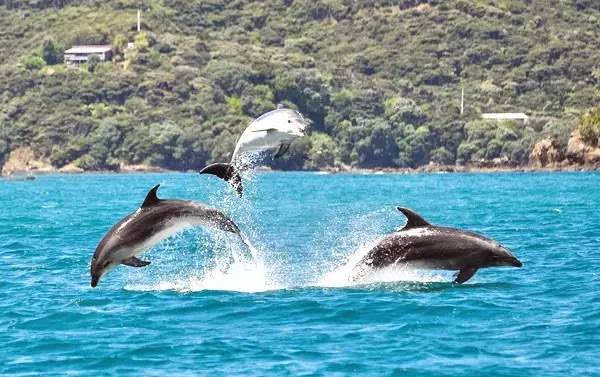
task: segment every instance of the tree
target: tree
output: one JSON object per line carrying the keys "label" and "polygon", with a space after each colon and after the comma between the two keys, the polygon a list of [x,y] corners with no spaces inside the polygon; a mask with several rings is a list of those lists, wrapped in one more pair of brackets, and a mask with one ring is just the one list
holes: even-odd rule
{"label": "tree", "polygon": [[125,51],[127,47],[128,43],[128,39],[122,34],[118,34],[114,37],[113,41],[112,46],[115,51],[115,53],[120,54],[122,55]]}
{"label": "tree", "polygon": [[8,134],[7,135],[8,130],[4,123],[0,123],[0,172],[2,169],[2,167],[9,152],[10,147],[9,143]]}
{"label": "tree", "polygon": [[596,106],[584,114],[581,118],[578,126],[578,130],[580,134],[583,141],[590,144],[594,146],[598,145],[600,137],[600,106]]}
{"label": "tree", "polygon": [[139,32],[135,37],[135,48],[140,51],[145,52],[148,48],[150,45],[150,39],[148,35],[144,32]]}
{"label": "tree", "polygon": [[311,144],[308,154],[308,159],[305,164],[305,167],[309,169],[317,169],[325,167],[331,167],[335,165],[337,153],[337,146],[334,140],[329,135],[322,133],[315,133],[310,136]]}
{"label": "tree", "polygon": [[77,165],[85,169],[93,170],[112,169],[116,168],[119,162],[118,155],[119,146],[122,144],[124,130],[126,126],[125,123],[115,118],[108,118],[100,122],[98,126],[91,134],[88,139],[89,147],[89,152],[76,161]]}
{"label": "tree", "polygon": [[399,164],[406,164],[412,167],[423,165],[428,162],[429,152],[431,149],[431,142],[430,138],[431,134],[428,126],[421,126],[415,129],[412,125],[407,125],[404,130],[404,136],[398,143],[400,151],[399,156]]}
{"label": "tree", "polygon": [[62,62],[63,58],[63,50],[62,46],[55,44],[52,39],[48,39],[43,42],[42,49],[42,57],[47,65],[53,65]]}
{"label": "tree", "polygon": [[462,164],[470,162],[472,160],[472,156],[480,149],[475,145],[466,141],[463,141],[459,146],[457,152],[457,163]]}
{"label": "tree", "polygon": [[380,119],[375,121],[371,134],[358,142],[355,150],[358,154],[359,164],[365,167],[387,167],[394,166],[399,153],[399,150],[394,133],[389,124]]}
{"label": "tree", "polygon": [[431,154],[430,160],[438,164],[445,165],[449,165],[454,163],[454,155],[448,151],[443,147],[440,147],[430,152],[432,153]]}
{"label": "tree", "polygon": [[247,65],[223,61],[213,60],[207,64],[207,65],[203,72],[206,76],[210,77],[217,87],[221,88],[227,96],[240,96],[248,88],[252,86],[250,82],[254,72]]}
{"label": "tree", "polygon": [[88,59],[87,64],[87,68],[89,72],[93,73],[96,69],[97,65],[100,64],[101,60],[100,59],[97,55],[91,55]]}

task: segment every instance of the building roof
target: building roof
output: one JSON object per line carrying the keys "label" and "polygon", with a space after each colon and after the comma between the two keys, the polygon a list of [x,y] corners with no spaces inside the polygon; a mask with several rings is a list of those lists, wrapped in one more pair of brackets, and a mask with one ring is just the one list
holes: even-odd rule
{"label": "building roof", "polygon": [[83,54],[104,53],[112,50],[112,46],[108,45],[82,45],[80,46],[74,46],[63,53],[68,54]]}

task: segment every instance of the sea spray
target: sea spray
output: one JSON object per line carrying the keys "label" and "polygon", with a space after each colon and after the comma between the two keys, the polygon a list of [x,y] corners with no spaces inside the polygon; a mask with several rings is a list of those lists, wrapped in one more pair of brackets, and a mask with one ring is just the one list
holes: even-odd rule
{"label": "sea spray", "polygon": [[259,256],[260,252],[247,240],[243,242],[236,236],[224,233],[210,232],[186,231],[158,245],[150,251],[153,268],[148,267],[145,272],[137,269],[128,269],[126,289],[147,291],[152,290],[173,290],[183,292],[207,290],[222,290],[244,292],[258,292],[279,288],[267,280],[267,274],[262,261],[254,256]]}
{"label": "sea spray", "polygon": [[367,214],[359,215],[351,219],[336,217],[332,218],[327,224],[323,224],[323,233],[313,239],[312,248],[315,252],[315,257],[308,266],[308,285],[345,286],[350,284],[351,270],[354,266],[378,239],[383,236],[388,219],[386,211],[378,210]]}
{"label": "sea spray", "polygon": [[[357,279],[355,266],[381,238],[402,226],[396,212],[385,206],[368,213],[341,217],[336,215],[338,210],[335,206],[324,208],[326,220],[317,226],[321,231],[313,235],[306,245],[307,251],[300,260],[290,249],[289,245],[272,243],[273,235],[268,233],[269,227],[260,227],[264,219],[258,216],[256,208],[270,199],[260,196],[260,174],[250,168],[244,172],[244,179],[249,183],[244,197],[237,197],[227,185],[222,185],[222,189],[209,192],[205,197],[196,199],[208,202],[231,217],[241,229],[241,238],[222,232],[202,228],[186,231],[158,245],[150,252],[153,263],[147,271],[133,270],[128,273],[127,289],[143,289],[189,291],[210,290],[225,290],[249,292],[257,292],[275,289],[309,286],[342,287],[395,281],[428,282],[448,281],[450,278],[438,272],[414,270],[401,265],[370,272]],[[289,232],[296,232],[302,229],[290,228]]]}
{"label": "sea spray", "polygon": [[420,282],[441,282],[449,280],[443,273],[413,269],[403,265],[396,265],[377,270],[371,271],[359,277],[355,268],[364,257],[380,240],[386,233],[389,224],[396,224],[395,213],[386,209],[381,209],[352,219],[348,225],[344,236],[339,236],[339,228],[344,225],[338,219],[327,227],[330,233],[338,234],[334,239],[339,243],[329,252],[329,258],[325,257],[326,264],[330,269],[319,277],[313,285],[327,287],[342,287],[378,283],[401,281]]}

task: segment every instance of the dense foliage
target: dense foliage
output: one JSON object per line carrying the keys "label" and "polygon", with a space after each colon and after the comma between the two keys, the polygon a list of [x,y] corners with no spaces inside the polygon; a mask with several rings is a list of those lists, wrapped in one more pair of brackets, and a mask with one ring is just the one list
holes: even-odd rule
{"label": "dense foliage", "polygon": [[578,128],[580,134],[583,141],[593,146],[598,146],[600,139],[600,106],[596,106],[584,114],[581,118]]}
{"label": "dense foliage", "polygon": [[[174,169],[197,169],[212,161],[228,159],[239,134],[253,118],[281,103],[298,109],[312,121],[312,135],[293,144],[291,153],[276,163],[279,168],[310,169],[343,164],[361,167],[413,167],[429,163],[450,164],[501,158],[513,164],[526,164],[533,142],[549,135],[564,144],[582,111],[592,106],[600,73],[600,4],[590,0],[371,0],[367,1],[333,0],[154,0],[148,1],[0,0],[0,164],[8,151],[27,144],[58,167],[72,162],[86,169],[114,169],[121,163],[147,163]],[[112,44],[116,54],[113,62],[91,61],[86,67],[64,67],[61,53],[73,44]],[[481,112],[526,112],[533,118],[528,124],[481,121]],[[142,34],[136,32],[136,12],[141,3],[143,12]],[[460,88],[465,90],[465,114],[460,114]],[[127,50],[127,42],[135,41],[135,49]]]}

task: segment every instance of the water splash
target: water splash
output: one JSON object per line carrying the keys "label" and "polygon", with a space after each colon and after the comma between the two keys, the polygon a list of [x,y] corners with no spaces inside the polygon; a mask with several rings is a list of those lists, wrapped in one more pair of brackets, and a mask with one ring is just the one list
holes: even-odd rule
{"label": "water splash", "polygon": [[129,273],[126,289],[141,290],[173,290],[183,292],[207,290],[220,290],[244,292],[260,292],[291,287],[313,286],[328,287],[344,287],[378,283],[401,282],[445,282],[449,280],[445,273],[417,270],[402,266],[394,266],[370,272],[358,278],[356,268],[360,261],[384,235],[392,231],[390,225],[399,226],[396,213],[385,208],[351,218],[334,217],[322,226],[323,233],[316,235],[308,245],[311,258],[299,260],[286,253],[277,253],[273,246],[267,244],[259,226],[254,201],[252,182],[257,173],[251,169],[244,172],[247,194],[238,198],[227,185],[209,194],[208,202],[234,219],[242,231],[242,239],[214,229],[203,229],[191,243],[189,234],[183,234],[158,245],[157,262],[153,259],[153,265],[161,264],[157,271],[142,278],[140,272],[135,270]]}
{"label": "water splash", "polygon": [[[222,190],[209,193],[208,202],[235,220],[242,233],[239,237],[215,229],[203,228],[185,231],[157,245],[148,253],[156,257],[152,260],[154,266],[160,263],[160,267],[156,268],[153,275],[146,273],[144,278],[138,271],[131,271],[127,277],[128,283],[125,288],[132,290],[173,290],[181,292],[208,290],[220,290],[244,292],[259,292],[281,288],[265,262],[265,249],[260,242],[260,234],[256,227],[253,204],[247,195],[238,198],[228,185],[224,185]],[[254,170],[243,171],[244,184],[248,187],[255,175]],[[253,163],[255,157],[249,155],[247,163]]]}
{"label": "water splash", "polygon": [[389,225],[396,223],[396,214],[386,209],[382,209],[357,217],[351,221],[345,236],[340,239],[340,225],[339,220],[327,227],[332,234],[331,239],[338,240],[339,245],[335,246],[330,254],[330,259],[321,261],[331,268],[312,282],[313,285],[324,287],[344,287],[378,283],[399,282],[444,282],[449,280],[444,272],[413,269],[404,265],[398,265],[376,270],[369,271],[364,275],[359,277],[356,268],[359,263],[366,255],[384,236]]}
{"label": "water splash", "polygon": [[270,281],[259,251],[247,239],[243,242],[234,236],[215,231],[214,233],[209,233],[209,237],[198,236],[199,244],[196,249],[197,253],[190,252],[190,247],[185,244],[190,242],[188,234],[182,233],[168,242],[162,243],[153,249],[149,254],[159,254],[156,258],[152,258],[152,263],[156,270],[144,274],[136,269],[128,269],[126,290],[157,291],[172,290],[180,292],[192,292],[206,290],[221,290],[243,292],[259,292],[281,288],[274,283]]}

